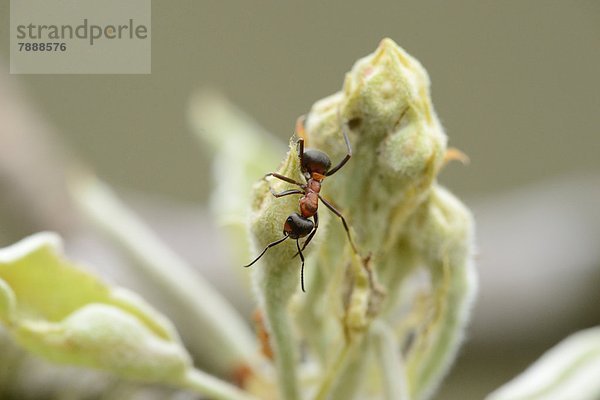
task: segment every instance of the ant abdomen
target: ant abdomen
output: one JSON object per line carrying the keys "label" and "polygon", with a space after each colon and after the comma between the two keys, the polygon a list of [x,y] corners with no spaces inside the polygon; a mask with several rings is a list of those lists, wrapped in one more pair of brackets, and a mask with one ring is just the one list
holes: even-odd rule
{"label": "ant abdomen", "polygon": [[314,228],[314,222],[304,217],[297,213],[292,213],[286,220],[284,224],[284,229],[283,233],[293,239],[297,239],[302,238],[308,235]]}

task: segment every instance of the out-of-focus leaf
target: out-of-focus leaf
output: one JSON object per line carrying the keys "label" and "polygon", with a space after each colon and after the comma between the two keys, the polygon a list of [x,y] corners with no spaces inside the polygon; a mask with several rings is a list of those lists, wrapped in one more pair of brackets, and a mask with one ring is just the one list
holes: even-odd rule
{"label": "out-of-focus leaf", "polygon": [[573,334],[548,351],[523,373],[495,391],[485,399],[489,400],[596,400],[600,398],[600,327],[595,327]]}
{"label": "out-of-focus leaf", "polygon": [[190,359],[170,322],[133,293],[121,288],[112,288],[77,267],[61,255],[61,240],[56,234],[40,232],[12,246],[0,250],[0,280],[1,306],[0,317],[16,340],[26,349],[53,361],[109,370],[125,377],[157,382],[167,382],[177,380],[191,365]]}
{"label": "out-of-focus leaf", "polygon": [[162,383],[193,390],[216,399],[231,400],[249,400],[253,397],[225,382],[193,368],[190,357],[182,345],[176,332],[170,321],[156,311],[137,295],[124,289],[110,286],[82,270],[62,255],[62,242],[58,235],[51,233],[38,233],[0,251],[0,320],[19,344],[30,352],[54,362],[109,371],[124,378],[156,383]]}
{"label": "out-of-focus leaf", "polygon": [[177,303],[180,309],[199,326],[203,328],[202,335],[196,335],[189,346],[202,355],[203,359],[211,370],[229,377],[240,367],[253,365],[256,359],[256,344],[252,333],[243,319],[231,305],[200,273],[163,243],[151,229],[131,210],[121,201],[108,185],[89,174],[80,174],[71,181],[72,192],[77,204],[90,220],[99,228],[119,247],[133,259],[132,268],[137,268],[137,272],[154,282]]}
{"label": "out-of-focus leaf", "polygon": [[252,186],[268,172],[272,171],[280,162],[285,150],[285,144],[269,133],[223,97],[213,92],[203,92],[194,96],[190,104],[189,117],[195,135],[203,146],[208,145],[214,155],[212,170],[214,185],[211,197],[211,209],[219,224],[223,226],[230,237],[230,242],[236,244],[232,249],[233,259],[241,264],[245,263],[250,256],[247,245],[237,245],[248,243],[247,227],[251,190]]}

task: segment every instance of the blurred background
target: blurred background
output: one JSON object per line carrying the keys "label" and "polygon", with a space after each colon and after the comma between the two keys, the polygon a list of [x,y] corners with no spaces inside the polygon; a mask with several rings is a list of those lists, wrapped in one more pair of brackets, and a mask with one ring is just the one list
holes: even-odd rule
{"label": "blurred background", "polygon": [[567,334],[600,323],[600,78],[600,3],[596,1],[410,2],[351,3],[345,2],[257,3],[205,1],[152,2],[152,73],[148,75],[8,75],[9,1],[0,0],[0,242],[4,246],[40,229],[54,229],[71,238],[72,251],[101,265],[114,266],[103,274],[152,298],[154,294],[118,268],[118,261],[104,251],[93,236],[77,235],[81,225],[64,188],[64,167],[74,159],[85,164],[121,193],[173,248],[204,271],[248,315],[250,308],[236,290],[229,249],[205,210],[211,191],[211,151],[193,138],[188,118],[190,98],[198,90],[218,90],[284,143],[292,135],[295,117],[308,111],[313,102],[342,88],[343,78],[355,60],[373,51],[381,39],[388,36],[421,61],[431,76],[433,101],[449,137],[449,143],[469,155],[471,165],[449,164],[439,179],[475,211],[478,231],[480,294],[467,340],[456,365],[436,399],[478,399],[516,375]]}

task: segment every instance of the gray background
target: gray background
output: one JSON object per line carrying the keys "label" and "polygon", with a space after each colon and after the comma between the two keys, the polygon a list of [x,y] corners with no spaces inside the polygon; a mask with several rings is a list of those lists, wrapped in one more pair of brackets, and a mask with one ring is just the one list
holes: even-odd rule
{"label": "gray background", "polygon": [[[152,74],[148,76],[85,75],[81,76],[15,76],[65,139],[110,182],[196,201],[207,199],[207,154],[197,150],[185,121],[186,104],[193,90],[209,86],[221,90],[268,129],[285,139],[291,135],[296,116],[307,111],[313,101],[340,89],[344,74],[356,59],[373,51],[381,37],[391,37],[424,64],[431,76],[434,103],[450,137],[450,144],[464,150],[472,159],[472,168],[448,168],[441,180],[458,193],[497,191],[554,175],[600,167],[599,142],[600,3],[593,1],[543,1],[381,2],[324,2],[315,1],[277,4],[207,1],[152,2]],[[0,54],[7,58],[8,32],[8,1],[1,0],[0,13],[4,20],[0,26]]]}

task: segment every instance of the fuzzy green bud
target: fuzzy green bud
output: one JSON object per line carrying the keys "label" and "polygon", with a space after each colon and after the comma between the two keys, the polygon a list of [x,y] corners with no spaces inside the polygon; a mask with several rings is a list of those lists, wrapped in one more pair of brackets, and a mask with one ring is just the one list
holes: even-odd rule
{"label": "fuzzy green bud", "polygon": [[[348,132],[353,158],[333,176],[324,179],[321,193],[344,215],[357,248],[355,253],[337,215],[322,219],[317,236],[326,237],[311,244],[313,253],[310,268],[313,277],[307,280],[308,295],[295,308],[301,332],[328,372],[319,390],[317,398],[325,398],[337,390],[347,391],[351,385],[359,385],[355,375],[364,372],[369,346],[359,344],[373,322],[379,319],[390,320],[398,333],[396,343],[401,345],[414,338],[405,360],[407,375],[405,392],[418,399],[428,397],[439,383],[454,357],[460,343],[476,288],[472,259],[473,251],[473,222],[470,213],[457,199],[435,182],[445,158],[447,138],[431,102],[428,75],[420,63],[389,39],[384,39],[374,53],[357,61],[346,77],[342,91],[315,103],[307,117],[305,139],[307,147],[318,149],[328,154],[334,167],[347,153],[342,131]],[[277,303],[278,314],[287,319],[286,308],[292,292],[296,289],[297,261],[290,258],[295,252],[295,246],[288,241],[268,251],[263,264],[256,267],[257,291],[262,305],[268,316],[270,303]],[[251,228],[257,250],[282,236],[282,224],[290,213],[298,209],[297,198],[274,198],[268,191],[269,184],[277,191],[291,189],[290,185],[275,180],[256,185]],[[294,146],[278,172],[302,182]],[[422,292],[410,287],[416,270],[423,272],[428,281]],[[281,322],[277,313],[271,313],[270,323],[275,343],[282,340],[274,327]],[[354,376],[352,383],[342,381],[345,376]],[[423,299],[425,307],[411,307]],[[329,213],[321,206],[319,216]]]}

